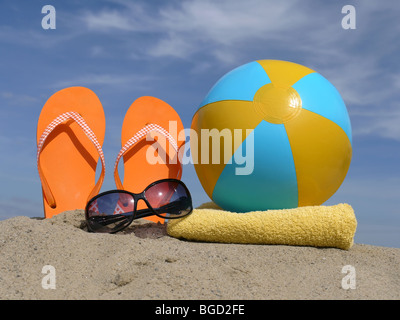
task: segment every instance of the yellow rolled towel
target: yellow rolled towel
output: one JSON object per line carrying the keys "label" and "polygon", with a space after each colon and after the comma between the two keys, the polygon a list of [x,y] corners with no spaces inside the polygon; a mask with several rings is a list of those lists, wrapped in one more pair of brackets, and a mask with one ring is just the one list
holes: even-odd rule
{"label": "yellow rolled towel", "polygon": [[353,244],[357,223],[353,208],[348,204],[341,204],[330,206],[310,206],[291,209],[260,211],[237,213],[226,211],[219,208],[213,203],[207,203],[193,210],[192,214],[181,219],[169,220],[167,226],[167,231],[170,236],[180,239],[209,242],[255,244],[272,244],[327,247],[334,247],[346,250],[350,249]]}

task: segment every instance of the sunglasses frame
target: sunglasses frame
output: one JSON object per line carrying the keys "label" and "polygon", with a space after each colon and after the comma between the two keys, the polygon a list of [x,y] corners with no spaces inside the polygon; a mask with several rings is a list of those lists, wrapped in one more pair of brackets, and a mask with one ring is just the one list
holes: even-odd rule
{"label": "sunglasses frame", "polygon": [[[186,216],[190,214],[193,210],[192,198],[188,188],[181,180],[171,178],[158,180],[153,182],[145,188],[142,192],[137,194],[130,192],[126,190],[116,189],[103,192],[97,195],[90,199],[86,205],[85,210],[85,214],[86,224],[90,232],[94,232],[98,233],[97,231],[92,229],[89,220],[89,205],[96,200],[101,197],[108,194],[115,193],[124,193],[133,196],[134,202],[134,207],[133,212],[128,223],[121,226],[111,231],[106,233],[112,234],[120,231],[126,228],[135,220],[146,217],[155,215],[161,218],[166,219],[178,219]],[[155,185],[164,182],[175,182],[183,186],[188,196],[190,203],[190,211],[186,214],[178,217],[170,216],[166,217],[159,214],[152,207],[148,201],[146,197],[146,191]],[[137,204],[139,200],[143,200],[146,204],[148,208],[144,209],[137,210]]]}

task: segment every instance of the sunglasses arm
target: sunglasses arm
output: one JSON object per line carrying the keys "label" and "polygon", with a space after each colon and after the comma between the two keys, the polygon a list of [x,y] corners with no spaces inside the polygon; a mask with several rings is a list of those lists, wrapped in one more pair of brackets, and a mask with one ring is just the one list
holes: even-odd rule
{"label": "sunglasses arm", "polygon": [[[138,209],[135,215],[134,219],[137,219],[146,217],[154,215],[158,213],[161,214],[167,211],[168,213],[169,209],[175,209],[178,207],[177,203],[181,205],[183,204],[178,201],[174,201],[174,202],[166,204],[166,205],[159,207],[161,208],[151,210],[151,209],[148,208],[139,210]],[[187,207],[185,203],[182,208],[186,208]]]}
{"label": "sunglasses arm", "polygon": [[[102,225],[107,225],[115,223],[119,221],[125,221],[126,219],[126,214],[132,214],[132,211],[128,212],[124,214],[113,215],[107,216],[94,216],[90,218],[91,220],[96,221],[99,223],[101,222]],[[155,214],[152,210],[147,208],[148,209],[142,209],[137,211],[134,217],[134,220],[150,216],[155,215]]]}
{"label": "sunglasses arm", "polygon": [[[137,210],[135,214],[133,220],[143,218],[150,216],[152,216],[156,214],[155,212],[162,213],[167,210],[171,208],[176,208],[176,204],[174,203],[170,203],[168,204],[163,206],[155,210],[149,209],[149,208]],[[100,220],[102,225],[107,225],[118,222],[119,221],[123,221],[123,223],[126,219],[126,214],[132,214],[132,211],[128,212],[125,213],[125,214],[121,214],[108,216],[95,216],[91,218],[89,218],[100,223]]]}

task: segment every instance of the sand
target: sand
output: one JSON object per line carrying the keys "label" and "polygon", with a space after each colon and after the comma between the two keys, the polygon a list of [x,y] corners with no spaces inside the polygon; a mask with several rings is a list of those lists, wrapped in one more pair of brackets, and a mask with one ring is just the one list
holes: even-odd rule
{"label": "sand", "polygon": [[[373,300],[388,299],[400,299],[400,278],[399,273],[400,249],[356,244],[349,251],[333,248],[323,248],[292,246],[207,243],[185,241],[168,236],[164,225],[157,225],[143,220],[134,223],[127,231],[115,234],[102,234],[88,233],[85,228],[83,211],[77,210],[60,214],[52,219],[36,219],[22,216],[0,221],[0,299],[41,299],[108,299],[185,299],[194,300],[205,299],[220,300],[313,299],[369,299]],[[45,265],[53,265],[55,273],[54,282],[48,280],[53,273],[41,273]],[[354,273],[342,273],[343,266],[351,266]],[[55,289],[43,289],[50,284],[55,285]],[[355,289],[345,288],[355,284]],[[354,282],[348,280],[352,274]]]}

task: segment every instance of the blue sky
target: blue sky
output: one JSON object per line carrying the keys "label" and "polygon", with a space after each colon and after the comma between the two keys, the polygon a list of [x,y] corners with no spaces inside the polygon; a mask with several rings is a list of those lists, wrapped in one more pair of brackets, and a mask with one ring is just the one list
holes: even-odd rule
{"label": "blue sky", "polygon": [[[347,176],[339,191],[325,203],[329,205],[345,202],[353,206],[359,224],[354,242],[376,245],[400,247],[400,176],[398,167],[400,163],[400,64],[399,60],[400,8],[394,0],[374,1],[252,0],[121,1],[75,1],[1,0],[0,5],[0,145],[1,149],[0,166],[1,191],[0,196],[0,219],[21,215],[30,216],[43,216],[41,188],[36,166],[36,125],[42,106],[53,93],[68,86],[85,86],[93,90],[102,102],[106,117],[106,135],[103,147],[108,168],[103,191],[116,187],[112,178],[112,167],[120,146],[120,130],[126,110],[134,100],[143,95],[155,96],[167,102],[177,110],[186,128],[190,127],[191,119],[201,101],[216,81],[230,70],[245,63],[260,59],[275,59],[292,61],[312,68],[330,80],[341,94],[348,108],[353,130],[353,159]],[[192,165],[185,165],[183,178],[193,195],[195,205],[209,200],[202,189]],[[52,4],[56,10],[56,30],[44,30],[41,26],[43,5]],[[352,4],[356,10],[356,30],[342,29],[342,6]]]}

